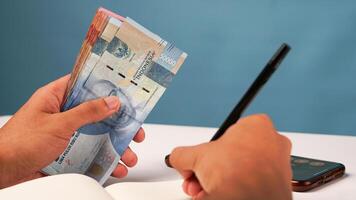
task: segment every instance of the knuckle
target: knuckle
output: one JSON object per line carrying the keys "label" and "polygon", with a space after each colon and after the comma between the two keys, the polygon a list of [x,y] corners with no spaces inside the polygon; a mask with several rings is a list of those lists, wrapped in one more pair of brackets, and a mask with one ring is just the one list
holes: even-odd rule
{"label": "knuckle", "polygon": [[29,100],[29,101],[33,100],[32,101],[36,99],[36,100],[41,99],[45,96],[46,96],[47,91],[46,90],[45,86],[44,86],[42,87],[41,87],[36,90],[35,91],[32,95]]}
{"label": "knuckle", "polygon": [[266,126],[270,126],[272,125],[272,121],[268,115],[263,113],[261,114],[256,114],[248,116],[243,118],[238,121],[239,122],[242,124],[254,126],[262,126],[260,125]]}
{"label": "knuckle", "polygon": [[292,143],[289,138],[283,135],[280,135],[281,140],[284,145],[289,149],[287,150],[290,150],[292,146]]}
{"label": "knuckle", "polygon": [[43,94],[46,90],[45,86],[43,86],[39,88],[34,92],[34,95],[38,95]]}
{"label": "knuckle", "polygon": [[266,114],[265,113],[262,113],[253,115],[254,116],[256,121],[265,122],[270,122],[271,121],[270,117]]}
{"label": "knuckle", "polygon": [[260,114],[256,114],[252,117],[254,117],[254,121],[259,124],[265,126],[269,127],[273,127],[273,123],[271,119],[267,114],[262,113]]}

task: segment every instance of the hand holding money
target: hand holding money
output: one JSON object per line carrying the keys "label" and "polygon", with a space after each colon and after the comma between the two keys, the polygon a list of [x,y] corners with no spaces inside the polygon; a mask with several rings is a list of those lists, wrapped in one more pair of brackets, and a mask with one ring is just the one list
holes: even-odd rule
{"label": "hand holding money", "polygon": [[187,54],[142,26],[130,18],[124,18],[103,8],[99,8],[90,26],[75,64],[65,97],[65,102],[62,107],[62,111],[67,111],[80,104],[90,100],[106,96],[115,96],[119,98],[121,103],[120,109],[104,120],[81,127],[75,130],[65,151],[49,165],[41,170],[45,173],[51,175],[65,173],[78,173],[88,175],[102,184],[107,180],[126,150],[129,144],[147,117],[167,88],[183,63]]}
{"label": "hand holding money", "polygon": [[[79,105],[65,112],[60,113],[60,107],[63,101],[69,78],[69,74],[37,90],[28,101],[21,108],[0,130],[0,188],[2,188],[28,180],[43,176],[40,170],[49,164],[59,156],[65,149],[74,131],[86,124],[92,123],[107,118],[117,111],[120,107],[120,100],[116,97],[106,97],[93,100]],[[130,167],[136,164],[137,158],[135,154],[128,148],[123,155],[121,159],[125,165]],[[117,177],[121,177],[127,175],[127,169],[123,164],[119,164],[112,174]],[[144,130],[140,128],[133,140],[140,142],[144,139]]]}

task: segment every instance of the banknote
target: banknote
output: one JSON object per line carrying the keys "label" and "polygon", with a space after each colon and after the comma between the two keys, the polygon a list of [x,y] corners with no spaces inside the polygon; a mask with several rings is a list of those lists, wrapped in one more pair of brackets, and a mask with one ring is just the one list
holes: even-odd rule
{"label": "banknote", "polygon": [[101,183],[105,182],[117,165],[122,155],[150,112],[154,107],[169,85],[186,58],[187,54],[142,26],[130,18],[124,18],[100,7],[93,20],[76,61],[66,95],[66,101],[62,107],[63,111],[70,109],[86,101],[107,96],[116,96],[120,99],[121,105],[119,111],[103,121],[83,126],[74,133],[65,151],[52,163],[42,170],[47,174],[70,173],[78,173],[85,174],[94,178]]}

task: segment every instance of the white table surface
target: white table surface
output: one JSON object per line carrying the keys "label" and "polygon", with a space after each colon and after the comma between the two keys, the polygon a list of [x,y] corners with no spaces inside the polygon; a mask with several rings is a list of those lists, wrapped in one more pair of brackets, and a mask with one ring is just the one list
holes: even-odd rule
{"label": "white table surface", "polygon": [[[160,125],[152,124],[144,124],[144,128],[146,133],[146,138],[144,142],[140,144],[131,143],[131,148],[139,155],[139,162],[135,167],[129,170],[129,174],[126,178],[119,180],[113,178],[108,181],[107,185],[114,182],[129,181],[135,181],[139,182],[146,181],[154,181],[171,180],[179,178],[178,174],[173,170],[166,167],[164,161],[165,155],[169,154],[174,147],[179,146],[192,145],[208,141],[215,132],[216,128],[191,127],[187,126]],[[356,149],[356,137],[348,136],[325,135],[319,134],[291,133],[282,133],[292,140],[293,145],[291,154],[295,155],[340,162],[346,166],[346,175],[338,180],[333,181],[321,187],[305,193],[293,193],[294,199],[348,199],[352,200],[356,199],[356,157],[354,153]],[[0,117],[0,127],[9,117]]]}

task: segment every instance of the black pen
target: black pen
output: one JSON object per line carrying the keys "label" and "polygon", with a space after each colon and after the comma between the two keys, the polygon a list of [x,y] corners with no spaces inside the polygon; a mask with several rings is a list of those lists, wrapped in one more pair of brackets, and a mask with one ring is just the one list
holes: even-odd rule
{"label": "black pen", "polygon": [[[214,135],[210,141],[216,140],[220,138],[230,126],[237,122],[243,113],[254,98],[275,71],[291,49],[289,45],[284,42],[281,46],[269,61],[246,92],[232,111]],[[172,167],[169,160],[169,154],[165,158],[165,162],[168,167]]]}

